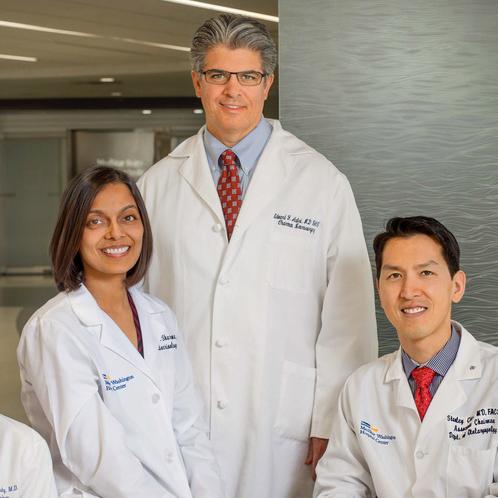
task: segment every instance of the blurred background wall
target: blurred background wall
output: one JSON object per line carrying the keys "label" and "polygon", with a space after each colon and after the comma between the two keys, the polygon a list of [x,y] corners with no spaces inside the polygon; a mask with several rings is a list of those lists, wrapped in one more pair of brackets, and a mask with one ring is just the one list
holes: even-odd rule
{"label": "blurred background wall", "polygon": [[[204,122],[203,111],[191,85],[189,49],[193,33],[207,19],[227,9],[244,10],[263,21],[274,37],[278,38],[277,0],[221,0],[221,5],[176,0],[46,0],[0,0],[0,413],[26,421],[19,397],[19,375],[15,352],[23,325],[34,311],[57,292],[51,278],[48,245],[57,213],[60,196],[68,181],[79,171],[95,164],[109,165],[124,169],[135,177],[185,139],[198,131]],[[278,83],[272,89],[265,111],[266,117],[278,117]]]}
{"label": "blurred background wall", "polygon": [[[454,316],[479,338],[498,345],[498,2],[494,0],[419,0],[415,2],[406,0],[281,0],[279,4],[280,70],[280,117],[284,126],[328,157],[350,180],[362,215],[368,246],[390,216],[423,214],[436,217],[452,230],[461,244],[463,267],[469,277],[466,297],[456,308]],[[396,345],[394,334],[378,308],[381,352],[392,351]]]}

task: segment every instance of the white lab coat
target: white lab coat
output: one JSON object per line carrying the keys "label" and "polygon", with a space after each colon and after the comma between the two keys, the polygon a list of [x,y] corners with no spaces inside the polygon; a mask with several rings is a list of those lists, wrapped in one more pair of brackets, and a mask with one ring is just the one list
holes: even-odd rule
{"label": "white lab coat", "polygon": [[21,423],[0,414],[0,498],[56,498],[57,496],[52,468],[52,463],[49,451],[45,442],[34,430]]}
{"label": "white lab coat", "polygon": [[304,465],[309,436],[329,437],[331,420],[343,382],[355,368],[378,356],[371,271],[360,219],[348,181],[327,159],[281,128],[279,121],[271,121],[273,131],[257,165],[245,196],[231,240],[227,242],[223,213],[207,160],[202,137],[204,128],[147,171],[139,182],[151,221],[155,247],[147,280],[148,289],[172,306],[184,331],[196,378],[201,387],[205,403],[210,409],[210,434],[230,498],[304,498],[312,496],[311,470]]}
{"label": "white lab coat", "polygon": [[318,476],[314,496],[322,498],[458,498],[481,498],[485,496],[498,496],[498,476],[498,348],[476,341],[459,323],[453,323],[461,333],[461,343],[455,360],[436,392],[422,423],[419,417],[412,394],[402,365],[401,350],[385,356],[355,372],[348,380],[340,397],[339,415],[334,426],[328,450],[317,466]]}
{"label": "white lab coat", "polygon": [[58,490],[61,497],[146,498],[219,498],[224,496],[217,466],[214,460],[200,415],[200,404],[194,391],[190,364],[173,314],[164,304],[134,288],[130,289],[141,323],[145,360],[111,318],[102,311],[88,290],[82,285],[77,291],[60,293],[36,312],[24,328],[18,351],[22,385],[22,402],[33,425],[48,441],[52,454]]}

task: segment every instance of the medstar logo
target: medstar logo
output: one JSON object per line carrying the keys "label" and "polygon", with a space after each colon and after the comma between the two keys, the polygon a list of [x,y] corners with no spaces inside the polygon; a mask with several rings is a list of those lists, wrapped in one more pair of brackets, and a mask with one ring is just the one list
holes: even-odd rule
{"label": "medstar logo", "polygon": [[396,438],[396,436],[387,434],[382,434],[377,426],[375,426],[366,421],[362,420],[360,426],[359,434],[367,437],[371,439],[376,443],[384,445],[388,445],[393,442]]}
{"label": "medstar logo", "polygon": [[134,375],[123,376],[118,378],[114,378],[110,375],[102,372],[102,377],[104,381],[105,385],[106,391],[116,391],[126,389],[128,382],[134,379]]}

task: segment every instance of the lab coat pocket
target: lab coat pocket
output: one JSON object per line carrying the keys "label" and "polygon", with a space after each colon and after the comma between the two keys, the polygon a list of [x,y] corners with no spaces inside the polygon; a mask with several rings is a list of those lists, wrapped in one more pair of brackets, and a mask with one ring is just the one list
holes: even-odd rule
{"label": "lab coat pocket", "polygon": [[296,364],[292,362],[287,361],[283,363],[282,381],[275,423],[274,427],[277,434],[283,437],[304,441],[309,440],[314,397],[316,374],[316,369]]}
{"label": "lab coat pocket", "polygon": [[488,488],[493,481],[493,470],[497,451],[496,447],[484,450],[471,448],[463,445],[450,445],[448,458],[447,475],[447,497],[482,498],[487,492]]}
{"label": "lab coat pocket", "polygon": [[305,292],[311,287],[312,271],[313,265],[311,260],[312,256],[312,236],[306,233],[282,233],[279,231],[272,234],[267,244],[267,252],[268,256],[267,265],[267,281],[272,288],[288,291],[301,292]]}

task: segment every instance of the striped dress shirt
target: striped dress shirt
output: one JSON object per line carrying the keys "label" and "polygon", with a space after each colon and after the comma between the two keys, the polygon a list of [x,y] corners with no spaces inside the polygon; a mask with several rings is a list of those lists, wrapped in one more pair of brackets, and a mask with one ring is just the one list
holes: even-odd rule
{"label": "striped dress shirt", "polygon": [[402,363],[413,395],[416,388],[415,381],[411,375],[413,370],[419,367],[426,366],[434,370],[436,374],[429,387],[431,395],[434,396],[444,377],[453,363],[458,352],[460,341],[460,335],[452,324],[451,334],[450,338],[442,349],[425,364],[419,364],[413,360],[402,349]]}

